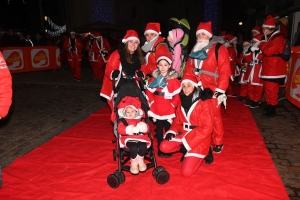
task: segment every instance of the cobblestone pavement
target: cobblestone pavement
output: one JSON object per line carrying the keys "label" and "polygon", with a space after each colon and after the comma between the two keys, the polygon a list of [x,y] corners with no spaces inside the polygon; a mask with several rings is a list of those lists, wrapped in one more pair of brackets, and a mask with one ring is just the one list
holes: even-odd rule
{"label": "cobblestone pavement", "polygon": [[[0,153],[3,159],[3,165],[6,166],[18,157],[23,155],[70,127],[87,117],[93,112],[101,108],[106,103],[99,96],[100,83],[92,79],[92,73],[90,67],[83,68],[82,72],[83,76],[80,82],[74,81],[69,69],[67,67],[62,70],[54,70],[13,74],[13,82],[14,96],[12,108],[8,117],[0,121]],[[292,200],[300,200],[300,109],[290,103],[286,100],[281,100],[277,109],[277,116],[272,118],[262,118],[264,103],[260,108],[254,109],[250,109],[277,169],[282,179],[288,193]]]}

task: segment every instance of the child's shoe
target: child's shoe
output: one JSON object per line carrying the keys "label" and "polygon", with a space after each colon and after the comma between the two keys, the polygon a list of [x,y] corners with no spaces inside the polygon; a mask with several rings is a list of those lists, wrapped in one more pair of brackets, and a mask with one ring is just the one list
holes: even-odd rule
{"label": "child's shoe", "polygon": [[138,165],[138,167],[139,171],[144,172],[147,168],[146,164],[144,162],[144,156],[141,156],[137,155]]}
{"label": "child's shoe", "polygon": [[131,158],[130,172],[133,174],[138,174],[139,172],[138,162],[138,158],[137,157],[134,159]]}

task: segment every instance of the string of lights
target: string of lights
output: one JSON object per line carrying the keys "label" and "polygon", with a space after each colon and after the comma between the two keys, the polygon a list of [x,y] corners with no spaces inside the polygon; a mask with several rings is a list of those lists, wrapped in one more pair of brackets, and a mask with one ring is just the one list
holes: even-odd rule
{"label": "string of lights", "polygon": [[112,4],[111,0],[92,0],[93,14],[93,20],[94,22],[99,21],[101,21],[109,23],[113,23]]}
{"label": "string of lights", "polygon": [[218,0],[204,0],[204,21],[211,21],[212,23],[212,28],[214,33],[218,32],[217,31],[218,19]]}
{"label": "string of lights", "polygon": [[49,17],[45,16],[45,21],[47,21],[51,28],[55,30],[55,31],[50,30],[46,29],[45,30],[51,37],[55,37],[60,35],[65,32],[66,32],[66,25],[60,26],[57,25],[53,22],[52,21]]}

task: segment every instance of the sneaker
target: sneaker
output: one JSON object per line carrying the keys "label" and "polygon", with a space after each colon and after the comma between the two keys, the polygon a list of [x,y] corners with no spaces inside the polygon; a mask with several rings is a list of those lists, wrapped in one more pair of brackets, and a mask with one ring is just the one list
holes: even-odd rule
{"label": "sneaker", "polygon": [[231,97],[237,97],[237,95],[235,94],[229,94],[226,96]]}
{"label": "sneaker", "polygon": [[259,107],[259,103],[254,101],[252,101],[249,106],[251,108],[258,108]]}
{"label": "sneaker", "polygon": [[240,96],[237,100],[237,102],[241,102],[246,100],[246,97]]}
{"label": "sneaker", "polygon": [[212,147],[209,148],[209,153],[208,154],[204,159],[206,164],[211,164],[214,160],[213,154],[212,151]]}
{"label": "sneaker", "polygon": [[216,153],[221,153],[222,150],[224,146],[222,143],[221,145],[217,145],[213,148],[213,152]]}
{"label": "sneaker", "polygon": [[250,106],[252,102],[252,100],[248,99],[247,99],[244,105],[246,106]]}

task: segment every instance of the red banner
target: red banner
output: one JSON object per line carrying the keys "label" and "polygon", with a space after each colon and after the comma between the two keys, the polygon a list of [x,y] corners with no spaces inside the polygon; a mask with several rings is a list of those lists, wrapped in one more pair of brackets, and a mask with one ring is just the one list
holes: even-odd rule
{"label": "red banner", "polygon": [[290,68],[288,77],[287,86],[286,96],[289,101],[295,105],[300,108],[300,47],[293,47],[292,50],[292,56],[290,60]]}
{"label": "red banner", "polygon": [[3,54],[10,72],[13,73],[33,71],[43,70],[56,69],[61,68],[60,55],[60,51],[59,47],[55,46],[41,46],[39,47],[12,47],[2,48],[1,50]]}

